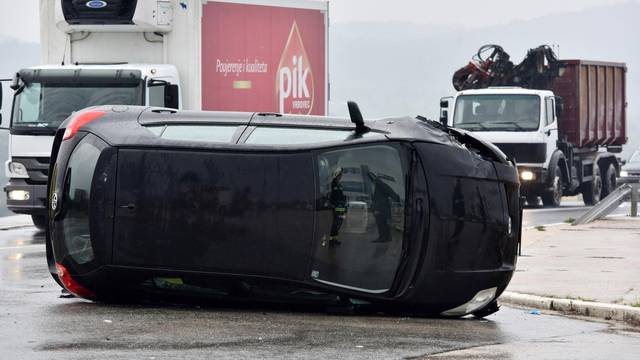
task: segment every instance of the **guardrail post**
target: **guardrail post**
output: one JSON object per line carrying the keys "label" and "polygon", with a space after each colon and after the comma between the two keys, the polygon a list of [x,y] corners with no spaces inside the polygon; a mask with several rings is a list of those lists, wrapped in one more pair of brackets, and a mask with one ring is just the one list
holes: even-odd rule
{"label": "guardrail post", "polygon": [[629,214],[633,217],[637,217],[638,215],[638,199],[639,195],[638,193],[640,189],[640,185],[636,184],[635,183],[632,187],[631,192],[631,214]]}

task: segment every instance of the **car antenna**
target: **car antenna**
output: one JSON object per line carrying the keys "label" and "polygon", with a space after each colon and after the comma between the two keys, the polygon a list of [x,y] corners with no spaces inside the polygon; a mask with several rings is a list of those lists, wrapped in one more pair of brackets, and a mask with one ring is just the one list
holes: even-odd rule
{"label": "car antenna", "polygon": [[352,101],[348,101],[347,103],[350,117],[352,122],[357,126],[355,130],[356,134],[362,134],[367,132],[371,129],[364,124],[363,116],[356,102]]}

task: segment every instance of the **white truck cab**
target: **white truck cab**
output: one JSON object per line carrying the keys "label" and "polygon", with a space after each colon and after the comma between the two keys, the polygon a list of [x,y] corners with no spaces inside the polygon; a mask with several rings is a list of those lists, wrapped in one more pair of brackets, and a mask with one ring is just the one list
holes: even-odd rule
{"label": "white truck cab", "polygon": [[46,187],[49,168],[49,160],[54,133],[60,124],[72,113],[86,107],[107,104],[138,105],[159,106],[180,109],[181,101],[178,70],[173,66],[162,64],[157,65],[141,64],[83,65],[41,66],[24,69],[17,73],[11,85],[15,92],[10,120],[9,153],[11,157],[5,164],[6,177],[10,179],[5,188],[8,208],[17,213],[31,214],[35,224],[39,226],[44,223],[44,213],[46,209]]}
{"label": "white truck cab", "polygon": [[[500,148],[508,157],[517,163],[521,184],[521,190],[530,205],[537,205],[539,196],[545,206],[559,206],[563,195],[572,195],[583,193],[585,203],[590,204],[597,202],[601,194],[606,196],[615,186],[615,171],[603,182],[598,166],[598,161],[609,160],[600,163],[609,171],[609,166],[614,166],[615,160],[611,154],[592,149],[582,152],[577,152],[563,147],[558,134],[562,116],[563,101],[551,91],[527,89],[516,87],[490,87],[483,89],[465,90],[441,99],[441,122],[449,126],[471,131],[476,135]],[[584,174],[579,177],[573,174]]]}

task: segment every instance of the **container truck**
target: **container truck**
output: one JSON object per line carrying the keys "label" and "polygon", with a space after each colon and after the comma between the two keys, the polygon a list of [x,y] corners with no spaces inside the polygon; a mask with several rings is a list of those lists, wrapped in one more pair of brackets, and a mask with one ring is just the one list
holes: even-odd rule
{"label": "container truck", "polygon": [[12,87],[15,91],[10,122],[9,157],[5,169],[9,182],[5,188],[8,208],[14,212],[31,215],[37,227],[45,226],[46,185],[53,135],[59,124],[73,112],[93,105],[143,105],[192,110],[222,110],[325,115],[328,101],[327,49],[328,7],[327,1],[293,0],[235,0],[231,1],[183,0],[94,0],[40,0],[41,47],[41,63],[46,65],[19,70],[13,80]]}
{"label": "container truck", "polygon": [[[560,206],[562,196],[581,195],[586,206],[595,204],[615,189],[620,167],[616,154],[622,151],[622,145],[626,143],[626,65],[622,63],[576,60],[558,60],[545,47],[544,52],[550,55],[546,58],[533,49],[521,65],[505,67],[497,56],[489,60],[481,58],[454,74],[454,86],[460,89],[454,96],[441,99],[441,123],[470,131],[500,148],[506,155],[517,162],[522,192],[530,205],[537,205],[540,197],[545,206]],[[514,84],[521,86],[502,86]]]}

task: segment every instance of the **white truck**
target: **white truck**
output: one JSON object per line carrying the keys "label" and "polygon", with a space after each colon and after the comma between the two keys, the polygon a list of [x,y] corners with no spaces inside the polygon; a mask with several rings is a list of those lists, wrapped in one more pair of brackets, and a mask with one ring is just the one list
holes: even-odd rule
{"label": "white truck", "polygon": [[59,124],[73,112],[93,105],[144,105],[195,110],[217,110],[294,113],[323,115],[327,112],[328,94],[327,55],[328,2],[305,0],[225,0],[221,1],[193,0],[40,0],[41,47],[41,63],[45,65],[19,70],[10,85],[15,91],[9,129],[9,158],[4,167],[9,181],[5,188],[8,208],[14,212],[31,215],[36,226],[41,228],[45,226],[46,186],[53,135]]}
{"label": "white truck", "polygon": [[[517,163],[521,184],[521,191],[529,205],[537,205],[540,197],[545,206],[555,207],[560,205],[562,197],[582,194],[585,205],[592,205],[608,195],[616,186],[620,166],[615,154],[621,152],[621,143],[626,142],[624,123],[625,119],[624,82],[625,68],[623,64],[601,63],[597,65],[583,61],[578,61],[565,70],[566,83],[556,82],[561,91],[566,90],[561,97],[551,90],[537,90],[514,87],[493,87],[459,91],[454,96],[441,99],[441,123],[469,131],[494,144]],[[580,79],[580,73],[598,73],[597,67],[612,69],[602,72],[609,75],[608,80],[592,81],[582,85],[571,84],[572,80]],[[608,89],[599,89],[596,84],[609,84]]]}
{"label": "white truck", "polygon": [[626,67],[624,63],[578,60],[559,60],[551,47],[544,45],[531,49],[519,64],[511,63],[509,54],[499,45],[489,44],[481,47],[469,63],[455,72],[452,81],[457,92],[454,96],[441,99],[441,122],[446,125],[465,129],[494,144],[518,165],[522,193],[530,205],[537,205],[540,197],[545,206],[559,206],[563,195],[582,194],[585,205],[593,205],[613,191],[617,185],[620,163],[616,155],[627,141],[626,124]]}

